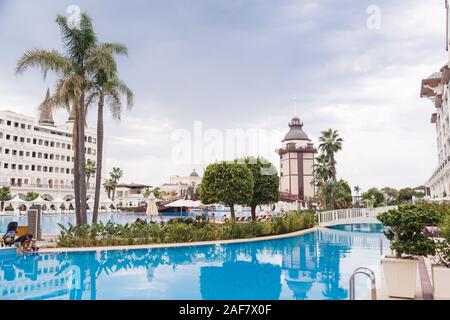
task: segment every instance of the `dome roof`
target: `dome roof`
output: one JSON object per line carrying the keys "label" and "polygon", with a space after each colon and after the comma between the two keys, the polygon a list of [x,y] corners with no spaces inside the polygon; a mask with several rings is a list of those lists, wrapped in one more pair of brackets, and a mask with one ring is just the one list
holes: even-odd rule
{"label": "dome roof", "polygon": [[309,137],[307,135],[303,130],[303,124],[298,117],[294,117],[291,121],[290,125],[289,123],[290,130],[286,135],[283,141],[296,140],[305,140],[310,141]]}
{"label": "dome roof", "polygon": [[190,177],[199,177],[199,176],[195,170],[195,168],[192,173],[191,172]]}

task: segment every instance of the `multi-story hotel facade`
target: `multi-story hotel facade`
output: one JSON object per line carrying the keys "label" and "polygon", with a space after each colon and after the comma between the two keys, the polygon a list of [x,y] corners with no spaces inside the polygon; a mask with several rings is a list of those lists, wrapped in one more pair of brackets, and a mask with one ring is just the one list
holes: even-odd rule
{"label": "multi-story hotel facade", "polygon": [[[431,122],[435,127],[437,139],[438,157],[438,163],[437,167],[429,179],[425,184],[427,196],[433,198],[445,198],[450,197],[450,120],[449,99],[450,71],[448,61],[444,66],[427,78],[422,80],[420,97],[430,99],[433,105],[434,109],[431,115]],[[448,4],[446,0],[447,19],[446,46],[447,53],[449,51],[450,41],[449,33],[450,19],[450,13]]]}
{"label": "multi-story hotel facade", "polygon": [[[28,192],[35,192],[40,194],[43,199],[52,201],[56,199],[71,200],[74,196],[73,162],[74,158],[72,140],[73,121],[70,120],[60,126],[54,124],[51,112],[41,112],[39,120],[10,111],[0,111],[0,187],[9,186],[13,195],[19,195],[22,199]],[[96,162],[97,142],[95,128],[86,127],[86,158]],[[95,175],[90,177],[87,194],[91,197],[94,195]]]}

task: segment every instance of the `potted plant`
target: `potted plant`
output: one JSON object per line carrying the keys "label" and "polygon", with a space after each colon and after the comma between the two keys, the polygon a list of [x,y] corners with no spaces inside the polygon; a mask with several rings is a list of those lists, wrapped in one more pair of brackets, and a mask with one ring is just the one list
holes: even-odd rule
{"label": "potted plant", "polygon": [[437,242],[436,255],[435,263],[432,266],[432,274],[434,294],[434,300],[450,300],[450,216],[448,216],[443,219],[441,226],[442,234],[444,238],[443,240]]}
{"label": "potted plant", "polygon": [[382,258],[382,263],[384,275],[386,282],[388,295],[391,297],[408,298],[413,299],[415,296],[418,267],[418,257],[422,256],[435,255],[436,244],[424,234],[424,226],[436,225],[439,221],[439,217],[435,210],[424,206],[404,205],[379,215],[378,218],[387,229],[385,233],[387,237],[391,242],[391,249],[395,254],[395,256],[387,256]]}

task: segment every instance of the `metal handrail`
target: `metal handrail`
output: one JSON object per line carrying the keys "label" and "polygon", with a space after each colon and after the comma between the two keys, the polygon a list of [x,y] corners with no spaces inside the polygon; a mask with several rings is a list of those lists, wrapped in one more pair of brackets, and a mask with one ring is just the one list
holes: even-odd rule
{"label": "metal handrail", "polygon": [[357,274],[363,274],[367,276],[371,281],[371,296],[372,300],[377,300],[376,293],[376,280],[375,273],[370,269],[365,267],[362,267],[358,268],[351,274],[349,287],[350,289],[349,296],[349,300],[356,300],[355,297],[355,278]]}

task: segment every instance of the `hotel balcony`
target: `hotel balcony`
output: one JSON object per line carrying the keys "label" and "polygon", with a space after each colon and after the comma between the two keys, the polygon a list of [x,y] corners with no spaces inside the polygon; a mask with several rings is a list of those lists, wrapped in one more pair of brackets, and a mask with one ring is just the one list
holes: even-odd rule
{"label": "hotel balcony", "polygon": [[[15,184],[8,183],[4,183],[0,182],[0,187],[10,187],[12,191],[13,190],[36,191],[50,191],[48,192],[55,191],[73,191],[74,189],[75,188],[71,185],[51,184],[37,184],[13,183]],[[94,183],[90,183],[87,187],[87,191],[95,191],[95,185]]]}

